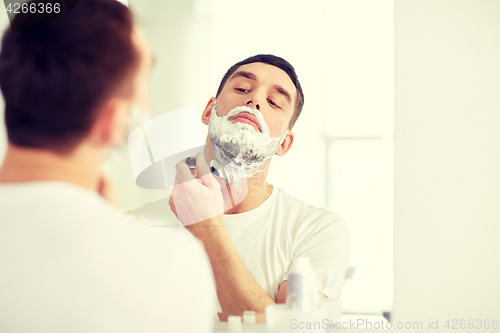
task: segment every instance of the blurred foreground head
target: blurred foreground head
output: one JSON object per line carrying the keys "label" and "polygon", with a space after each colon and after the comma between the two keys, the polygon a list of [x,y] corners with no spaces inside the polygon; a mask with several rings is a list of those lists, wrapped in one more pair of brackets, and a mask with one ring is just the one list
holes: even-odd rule
{"label": "blurred foreground head", "polygon": [[[85,139],[91,138],[98,145],[117,145],[123,138],[126,120],[132,105],[143,102],[147,95],[145,83],[151,57],[145,39],[135,30],[132,16],[128,8],[115,0],[80,0],[74,7],[63,15],[35,26],[32,21],[40,20],[40,14],[30,15],[20,13],[12,20],[12,26],[33,26],[18,32],[9,28],[5,31],[2,41],[0,56],[0,87],[5,100],[5,120],[9,143],[20,147],[45,149],[64,154],[70,153]],[[27,4],[44,4],[44,1],[32,1]]]}

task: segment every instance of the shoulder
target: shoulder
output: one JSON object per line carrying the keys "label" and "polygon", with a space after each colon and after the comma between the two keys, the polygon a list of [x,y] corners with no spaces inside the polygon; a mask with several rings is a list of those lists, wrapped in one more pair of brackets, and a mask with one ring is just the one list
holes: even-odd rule
{"label": "shoulder", "polygon": [[169,203],[170,196],[161,199],[160,200],[148,203],[132,211],[135,216],[141,216],[148,220],[152,220],[162,222],[175,222],[177,225],[177,218],[170,208]]}
{"label": "shoulder", "polygon": [[324,208],[317,207],[313,205],[304,202],[292,196],[282,189],[276,188],[277,193],[276,196],[276,205],[282,209],[284,209],[289,216],[294,220],[302,222],[317,223],[335,224],[339,225],[346,225],[339,214],[330,211]]}
{"label": "shoulder", "polygon": [[176,253],[176,256],[186,257],[190,257],[197,252],[203,252],[203,246],[200,240],[197,239],[183,227],[180,226],[176,227],[150,227],[133,223],[135,228],[140,229],[139,233],[147,245],[152,245],[158,248],[158,250],[166,251],[172,253]]}
{"label": "shoulder", "polygon": [[330,211],[324,208],[320,208],[304,202],[292,196],[281,189],[277,189],[277,195],[276,204],[283,213],[281,222],[285,228],[301,242],[305,242],[309,244],[327,242],[334,242],[338,245],[342,245],[348,248],[350,243],[350,233],[347,225],[339,214]]}
{"label": "shoulder", "polygon": [[[111,208],[104,214],[104,209],[99,211],[103,214],[95,219],[106,225],[100,228],[99,244],[112,244],[116,249],[120,249],[121,255],[130,258],[141,258],[142,265],[154,270],[160,273],[168,275],[174,267],[181,267],[185,271],[204,276],[209,273],[208,264],[208,259],[204,250],[202,243],[197,239],[186,229],[178,223],[174,225],[151,226],[139,223],[128,219],[120,212]],[[184,268],[187,261],[191,264],[190,269]],[[141,264],[137,261],[137,265]]]}
{"label": "shoulder", "polygon": [[[56,215],[72,216],[74,221],[86,225],[85,237],[89,233],[95,239],[104,242],[115,242],[117,247],[126,248],[138,253],[155,257],[173,253],[177,253],[182,257],[196,255],[203,249],[201,242],[196,239],[184,228],[178,224],[170,226],[156,228],[143,225],[127,218],[119,208],[111,204],[100,196],[91,191],[75,191],[72,195],[69,190],[66,197],[58,196],[62,200],[58,204],[59,209],[52,213]],[[162,199],[168,203],[168,199]]]}

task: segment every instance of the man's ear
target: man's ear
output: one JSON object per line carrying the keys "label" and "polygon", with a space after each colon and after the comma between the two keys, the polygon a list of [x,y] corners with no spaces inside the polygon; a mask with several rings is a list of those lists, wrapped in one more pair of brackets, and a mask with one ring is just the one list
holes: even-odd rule
{"label": "man's ear", "polygon": [[294,134],[291,130],[287,130],[287,133],[282,144],[279,146],[277,151],[275,154],[279,156],[284,156],[291,148],[293,144],[294,138]]}
{"label": "man's ear", "polygon": [[122,98],[116,97],[111,99],[105,104],[102,106],[94,123],[91,133],[92,138],[95,143],[113,146],[119,145],[123,142],[129,115],[130,117],[130,107],[128,102]]}
{"label": "man's ear", "polygon": [[208,102],[203,112],[201,120],[202,120],[203,124],[208,125],[211,116],[211,112],[213,107],[216,100],[215,96],[214,98],[213,96]]}

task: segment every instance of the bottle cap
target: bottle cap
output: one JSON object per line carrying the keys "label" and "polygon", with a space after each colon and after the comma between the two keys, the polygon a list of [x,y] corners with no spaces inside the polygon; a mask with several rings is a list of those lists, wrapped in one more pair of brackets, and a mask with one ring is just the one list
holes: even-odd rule
{"label": "bottle cap", "polygon": [[256,316],[255,311],[244,311],[243,314],[243,323],[256,323]]}
{"label": "bottle cap", "polygon": [[229,332],[234,333],[243,331],[242,330],[242,320],[241,316],[229,316],[228,319],[228,328]]}

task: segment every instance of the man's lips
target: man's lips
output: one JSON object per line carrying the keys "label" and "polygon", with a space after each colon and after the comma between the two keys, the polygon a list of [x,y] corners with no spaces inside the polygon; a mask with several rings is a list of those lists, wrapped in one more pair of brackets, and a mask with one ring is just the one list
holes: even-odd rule
{"label": "man's lips", "polygon": [[255,116],[245,112],[242,112],[228,119],[231,121],[237,121],[239,122],[248,124],[255,128],[256,130],[260,132],[261,131]]}

